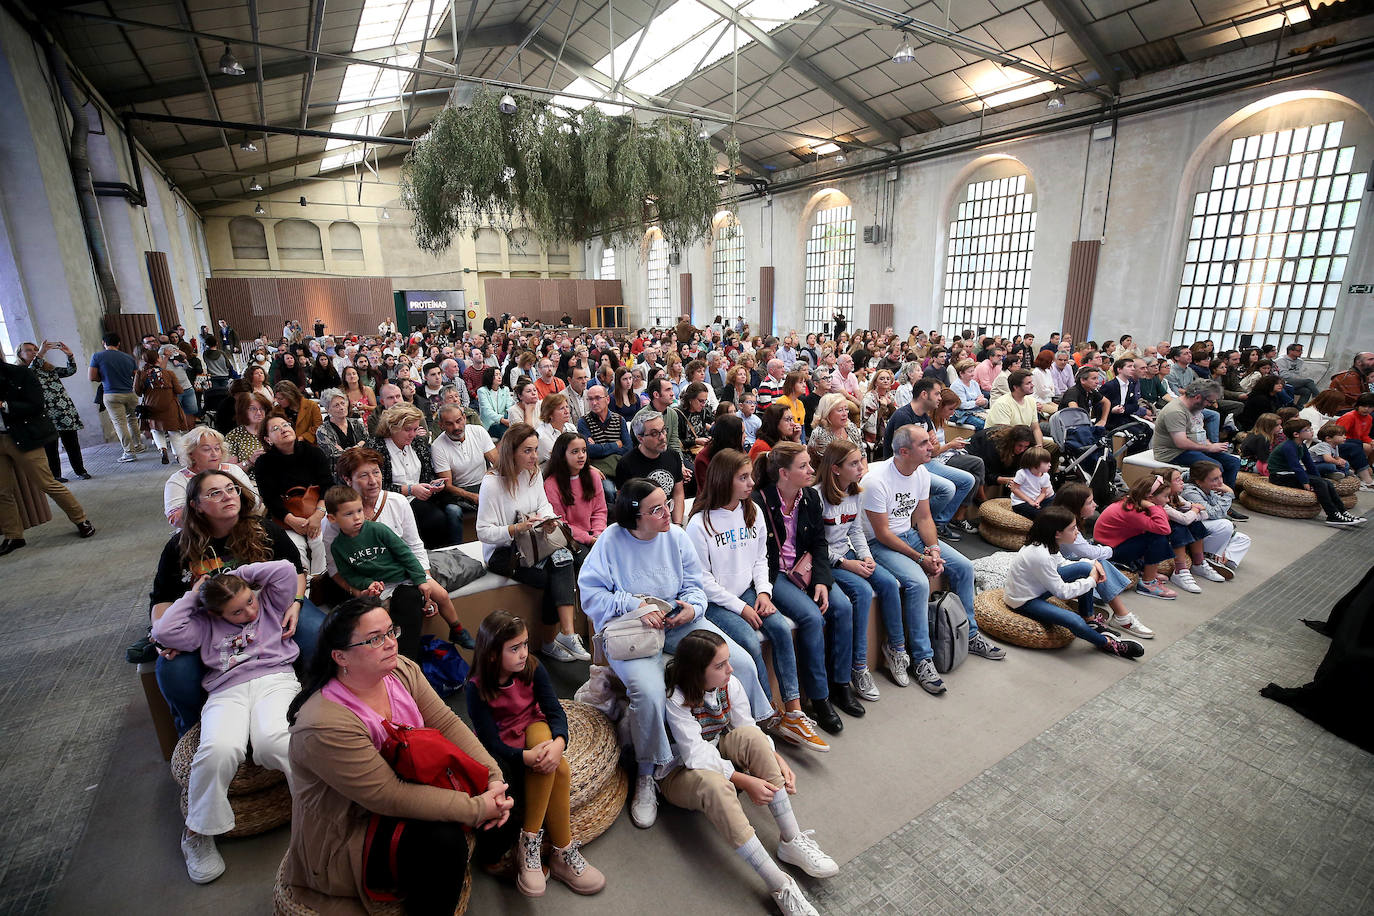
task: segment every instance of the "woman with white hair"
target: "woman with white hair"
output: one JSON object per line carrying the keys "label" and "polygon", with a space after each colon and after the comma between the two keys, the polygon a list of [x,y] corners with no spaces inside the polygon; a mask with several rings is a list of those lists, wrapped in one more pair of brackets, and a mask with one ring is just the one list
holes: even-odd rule
{"label": "woman with white hair", "polygon": [[217,471],[231,478],[245,491],[252,494],[256,508],[261,512],[261,501],[254,483],[241,467],[223,460],[226,451],[224,437],[211,427],[198,426],[180,436],[177,451],[183,466],[171,474],[164,485],[164,515],[174,529],[180,530],[183,511],[186,503],[186,489],[190,480],[198,474],[208,471]]}
{"label": "woman with white hair", "polygon": [[321,393],[319,400],[325,414],[323,421],[315,432],[315,444],[324,452],[332,468],[344,450],[364,443],[367,439],[367,432],[362,420],[348,416],[350,406],[348,397],[338,388],[328,388]]}
{"label": "woman with white hair", "polygon": [[817,448],[823,448],[833,441],[840,439],[852,442],[863,450],[865,446],[863,432],[858,424],[860,415],[859,407],[845,393],[831,392],[822,396],[816,407],[811,435],[808,444]]}

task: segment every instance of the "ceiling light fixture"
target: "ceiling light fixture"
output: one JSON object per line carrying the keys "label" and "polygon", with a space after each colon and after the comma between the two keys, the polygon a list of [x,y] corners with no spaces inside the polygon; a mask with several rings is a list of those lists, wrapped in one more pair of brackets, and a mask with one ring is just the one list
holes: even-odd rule
{"label": "ceiling light fixture", "polygon": [[225,50],[219,61],[219,68],[220,72],[226,75],[237,76],[241,76],[245,74],[245,70],[232,53],[228,45],[226,45]]}
{"label": "ceiling light fixture", "polygon": [[260,203],[256,205],[256,206],[254,211],[255,215],[262,215],[266,212]]}
{"label": "ceiling light fixture", "polygon": [[250,192],[259,192],[263,190],[262,186],[258,183],[255,177],[252,177],[249,189]]}
{"label": "ceiling light fixture", "polygon": [[239,149],[245,152],[256,152],[257,148],[250,138],[245,138],[241,143]]}
{"label": "ceiling light fixture", "polygon": [[1051,112],[1058,112],[1064,108],[1065,104],[1065,99],[1062,91],[1055,91],[1047,101],[1046,106],[1047,110]]}
{"label": "ceiling light fixture", "polygon": [[508,115],[514,114],[518,108],[512,95],[508,94],[504,94],[501,98],[498,106],[501,113]]}
{"label": "ceiling light fixture", "polygon": [[900,64],[914,63],[916,60],[914,49],[910,41],[904,38],[903,42],[892,56],[892,62]]}
{"label": "ceiling light fixture", "polygon": [[847,159],[842,149],[834,156],[834,161],[837,163],[845,163]]}

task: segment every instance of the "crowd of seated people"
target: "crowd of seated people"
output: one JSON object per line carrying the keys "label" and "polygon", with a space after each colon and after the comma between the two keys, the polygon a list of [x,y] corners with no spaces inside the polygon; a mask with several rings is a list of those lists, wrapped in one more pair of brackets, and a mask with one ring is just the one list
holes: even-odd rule
{"label": "crowd of seated people", "polygon": [[[599,892],[606,878],[580,855],[567,829],[566,722],[543,665],[591,660],[576,626],[580,610],[598,634],[623,617],[664,632],[661,651],[606,662],[625,687],[635,768],[629,817],[641,829],[655,824],[658,799],[702,812],[763,879],[783,913],[814,913],[798,884],[766,852],[741,811],[736,789],[778,820],[777,858],[819,878],[837,870],[790,808],[796,777],[773,743],[820,754],[881,695],[873,671],[938,697],[978,674],[936,670],[927,606],[935,585],[957,596],[967,616],[969,654],[997,662],[1007,653],[978,630],[973,565],[953,544],[977,531],[970,514],[1000,486],[1032,530],[1008,567],[1006,607],[1042,623],[1062,625],[1099,650],[1133,660],[1154,635],[1126,599],[1172,599],[1232,580],[1251,543],[1234,503],[1242,468],[1314,494],[1330,526],[1361,525],[1341,504],[1332,481],[1351,475],[1373,490],[1374,354],[1361,353],[1321,391],[1295,348],[1213,353],[1210,343],[1138,346],[1132,337],[1077,344],[1066,335],[1004,337],[868,330],[763,338],[721,321],[619,333],[490,322],[485,329],[253,341],[246,371],[214,413],[175,443],[182,466],[166,482],[163,511],[176,532],[163,551],[151,597],[160,684],[181,730],[203,723],[182,847],[193,881],[212,881],[224,868],[212,838],[227,829],[222,794],[241,754],[239,718],[268,719],[251,737],[287,773],[298,804],[287,877],[324,893],[365,897],[378,882],[402,889],[412,912],[453,910],[455,861],[489,862],[514,847],[520,891],[542,896],[549,876],[584,894]],[[430,552],[476,539],[487,567],[540,593],[540,631],[533,645],[520,619],[495,615],[481,626],[467,697],[476,735],[456,719],[419,673],[420,633],[426,615],[441,614],[455,643],[474,648],[450,599],[431,574]],[[1103,436],[1133,420],[1154,427],[1147,447],[1162,467],[1102,507],[1083,484],[1053,487],[1049,416],[1080,408]],[[482,791],[436,804],[424,791],[385,780],[382,719],[438,728],[485,769]],[[333,846],[373,842],[348,832],[363,812],[395,825],[409,863],[399,873],[343,860]],[[520,545],[567,524],[573,542],[531,566]],[[870,647],[868,619],[875,600],[883,641]],[[540,852],[546,829],[554,845],[546,874]],[[255,642],[259,620],[273,638]]]}

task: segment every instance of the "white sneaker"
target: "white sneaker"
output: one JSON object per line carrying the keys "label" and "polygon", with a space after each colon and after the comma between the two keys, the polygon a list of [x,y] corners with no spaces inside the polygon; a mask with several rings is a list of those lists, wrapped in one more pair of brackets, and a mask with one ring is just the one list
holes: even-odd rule
{"label": "white sneaker", "polygon": [[876,702],[881,698],[869,668],[865,667],[853,669],[851,673],[851,685],[854,691],[861,699],[871,702]]}
{"label": "white sneaker", "polygon": [[181,847],[190,879],[197,884],[207,884],[215,880],[225,872],[225,863],[217,848],[214,837],[193,833],[188,829],[183,832],[181,840]]}
{"label": "white sneaker", "polygon": [[890,677],[897,686],[902,687],[908,686],[910,682],[908,669],[910,665],[910,658],[907,652],[893,650],[886,642],[881,647],[884,661]]}
{"label": "white sneaker", "polygon": [[822,851],[812,837],[814,830],[807,830],[799,833],[790,841],[781,841],[777,850],[778,859],[789,864],[795,865],[812,877],[819,878],[831,877],[838,873],[838,865],[832,858]]}
{"label": "white sneaker", "polygon": [[126,463],[135,461],[136,459],[135,455],[125,451],[116,461],[120,463]]}
{"label": "white sneaker", "polygon": [[577,634],[565,634],[561,633],[556,636],[555,641],[578,661],[590,661],[592,656],[585,648]]}
{"label": "white sneaker", "polygon": [[653,826],[656,820],[657,810],[657,794],[656,781],[652,775],[641,775],[636,779],[634,796],[630,808],[631,819],[635,826],[646,829]]}
{"label": "white sneaker", "polygon": [[554,641],[543,643],[540,650],[542,654],[555,661],[562,662],[571,662],[577,660],[575,656],[562,643],[555,639]]}
{"label": "white sneaker", "polygon": [[1133,612],[1121,617],[1115,615],[1109,616],[1109,626],[1131,636],[1140,638],[1149,639],[1155,636],[1155,632],[1143,624]]}
{"label": "white sneaker", "polygon": [[1228,580],[1217,572],[1207,563],[1205,562],[1199,564],[1195,564],[1191,569],[1191,573],[1205,580],[1215,582],[1225,582]]}
{"label": "white sneaker", "polygon": [[795,880],[788,876],[784,885],[778,890],[772,892],[772,897],[784,916],[819,916],[818,912],[805,897]]}
{"label": "white sneaker", "polygon": [[1177,587],[1190,593],[1199,594],[1202,590],[1193,577],[1191,571],[1187,569],[1181,569],[1175,571],[1169,578],[1170,582]]}

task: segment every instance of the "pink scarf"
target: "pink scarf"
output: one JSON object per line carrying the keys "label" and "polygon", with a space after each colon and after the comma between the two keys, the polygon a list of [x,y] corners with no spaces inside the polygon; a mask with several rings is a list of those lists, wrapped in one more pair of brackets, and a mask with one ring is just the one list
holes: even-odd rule
{"label": "pink scarf", "polygon": [[[320,693],[326,698],[353,712],[365,725],[374,744],[380,751],[389,737],[382,723],[384,719],[377,712],[361,700],[335,677],[326,684]],[[389,720],[394,724],[415,727],[423,727],[425,723],[413,697],[393,673],[384,678],[392,714]]]}

